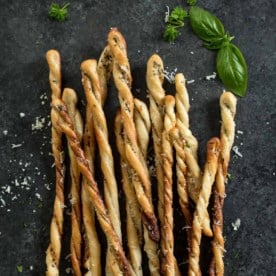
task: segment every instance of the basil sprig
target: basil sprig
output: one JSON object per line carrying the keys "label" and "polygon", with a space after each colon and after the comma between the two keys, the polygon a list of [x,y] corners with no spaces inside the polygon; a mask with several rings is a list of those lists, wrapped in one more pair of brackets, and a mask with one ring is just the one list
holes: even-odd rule
{"label": "basil sprig", "polygon": [[241,51],[230,41],[235,37],[231,37],[229,33],[225,31],[223,24],[218,18],[209,12],[201,8],[194,6],[190,7],[190,21],[192,29],[199,38],[203,40],[203,45],[210,50],[219,50],[218,52],[216,64],[219,78],[221,79],[226,88],[230,90],[235,94],[239,96],[244,97],[246,93],[248,78],[246,62]]}

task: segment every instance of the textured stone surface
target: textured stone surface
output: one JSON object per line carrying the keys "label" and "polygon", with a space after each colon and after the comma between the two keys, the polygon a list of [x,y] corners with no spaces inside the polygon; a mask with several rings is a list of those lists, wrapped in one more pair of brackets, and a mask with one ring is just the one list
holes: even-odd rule
{"label": "textured stone surface", "polygon": [[[48,49],[55,48],[60,51],[62,58],[64,86],[76,88],[81,99],[85,99],[81,87],[79,67],[82,60],[89,58],[98,58],[101,51],[104,46],[109,28],[116,25],[126,37],[133,76],[133,91],[137,97],[145,99],[145,70],[148,57],[155,52],[159,53],[169,71],[176,69],[185,74],[188,80],[196,80],[188,86],[192,106],[190,115],[192,129],[200,142],[200,163],[204,164],[205,144],[209,138],[219,134],[219,116],[218,98],[223,88],[219,80],[205,81],[204,77],[214,71],[215,54],[201,47],[201,42],[192,34],[188,25],[183,29],[181,37],[176,43],[171,45],[163,41],[162,36],[165,5],[176,6],[181,1],[117,1],[90,1],[86,0],[72,2],[69,11],[69,20],[63,23],[53,22],[46,15],[52,1],[8,1],[0,0],[0,20],[1,24],[0,37],[1,44],[0,73],[0,159],[1,164],[0,177],[1,195],[7,206],[0,208],[0,275],[18,275],[16,265],[23,265],[23,275],[43,275],[45,268],[45,252],[49,239],[49,227],[54,195],[54,170],[50,167],[54,159],[48,154],[51,150],[50,141],[50,130],[48,126],[49,100],[40,98],[45,92],[49,97],[48,70],[44,56]],[[276,275],[275,218],[276,151],[275,134],[276,105],[275,97],[275,1],[232,1],[220,0],[208,1],[198,1],[200,5],[215,13],[223,22],[227,30],[236,37],[235,42],[242,50],[248,63],[249,73],[249,84],[247,98],[239,99],[237,113],[237,129],[244,132],[237,135],[235,143],[243,154],[243,158],[233,156],[230,168],[232,178],[227,187],[227,196],[225,204],[226,275]],[[186,263],[183,256],[185,241],[182,219],[176,206],[176,251],[179,262]],[[105,108],[108,113],[108,124],[112,127],[112,118],[118,105],[115,89],[111,89]],[[46,123],[43,129],[32,132],[31,126],[37,116],[46,117]],[[65,269],[70,266],[70,262],[63,260],[68,253],[68,242],[63,251],[61,275],[65,275]],[[30,186],[30,190],[15,186],[15,178],[21,183],[25,177]],[[203,270],[205,275],[209,251],[205,240]],[[235,232],[231,225],[237,218],[241,218],[241,227]],[[12,149],[12,144],[22,144],[22,146]],[[49,184],[51,191],[45,189],[45,184]],[[114,137],[111,133],[111,142],[114,146]],[[25,117],[21,118],[19,112],[25,113]],[[169,91],[173,91],[173,87],[167,85]],[[41,195],[42,201],[38,199],[37,193]],[[181,269],[185,271],[186,266],[182,264]],[[68,225],[65,234],[69,235]],[[10,185],[10,192],[6,185]]]}

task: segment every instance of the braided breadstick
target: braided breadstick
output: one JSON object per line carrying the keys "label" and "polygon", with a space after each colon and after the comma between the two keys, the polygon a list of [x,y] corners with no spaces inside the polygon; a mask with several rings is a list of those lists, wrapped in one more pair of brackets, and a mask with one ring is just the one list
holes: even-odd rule
{"label": "braided breadstick", "polygon": [[126,275],[132,275],[132,271],[128,261],[123,250],[123,248],[119,238],[115,231],[107,210],[103,202],[99,192],[97,184],[94,179],[88,162],[85,158],[82,150],[77,136],[73,128],[72,123],[66,109],[66,107],[61,100],[55,99],[52,104],[54,110],[53,117],[55,123],[59,128],[66,136],[70,144],[71,149],[74,153],[76,159],[80,170],[83,175],[87,180],[87,184],[86,188],[97,215],[97,217],[102,229],[106,236],[108,242],[122,272]]}
{"label": "braided breadstick", "polygon": [[216,176],[216,180],[214,194],[214,201],[213,228],[214,236],[212,244],[212,248],[214,256],[213,259],[215,270],[215,274],[220,276],[224,275],[224,265],[223,260],[224,248],[223,225],[223,209],[225,194],[225,185],[230,157],[230,152],[234,142],[235,132],[235,124],[234,120],[236,112],[236,108],[237,100],[233,94],[229,92],[224,92],[220,98],[220,105],[222,121],[221,130],[220,137],[221,135],[221,152],[218,167],[218,171]]}
{"label": "braided breadstick", "polygon": [[102,103],[104,103],[107,95],[107,85],[112,73],[113,64],[113,60],[112,56],[110,52],[109,46],[106,46],[102,52],[99,59],[97,66],[97,71],[99,78],[100,84],[102,89],[101,92]]}
{"label": "braided breadstick", "polygon": [[[57,127],[53,119],[53,109],[51,110],[52,132],[52,149],[55,162],[56,180],[56,192],[50,230],[50,243],[47,250],[46,255],[46,275],[58,275],[59,271],[58,267],[59,265],[61,249],[61,238],[63,231],[64,186],[65,169],[63,156],[62,141],[62,133]],[[49,50],[46,55],[46,57],[49,67],[49,80],[52,92],[52,103],[55,99],[59,99],[61,96],[61,64],[60,57],[59,53],[55,50]]]}
{"label": "braided breadstick", "polygon": [[[86,178],[82,178],[82,187],[81,191],[82,199],[82,209],[84,229],[84,240],[85,244],[84,257],[84,266],[87,271],[85,274],[87,276],[101,276],[101,249],[96,229],[95,222],[95,211],[89,199],[88,194],[86,188],[88,184]],[[93,176],[94,174],[95,145],[94,131],[93,128],[93,121],[92,114],[89,108],[87,106],[86,111],[86,121],[84,134],[83,138],[84,152],[85,157],[89,163],[91,170]]]}
{"label": "braided breadstick", "polygon": [[143,275],[142,266],[142,254],[141,250],[142,236],[142,230],[141,215],[138,202],[136,198],[135,191],[133,186],[131,174],[129,172],[129,167],[126,160],[125,153],[124,133],[122,120],[120,111],[118,111],[115,118],[115,130],[116,142],[117,148],[119,152],[121,160],[121,164],[122,180],[123,188],[126,198],[126,220],[127,238],[127,242],[129,250],[130,258],[133,269],[136,275]]}
{"label": "braided breadstick", "polygon": [[126,44],[122,35],[115,29],[111,29],[108,36],[108,43],[114,59],[113,64],[113,75],[115,83],[119,93],[119,99],[121,107],[123,126],[124,124],[125,138],[125,152],[127,161],[131,168],[132,174],[134,174],[139,182],[134,185],[137,198],[142,210],[142,220],[148,231],[151,239],[155,241],[159,241],[159,232],[157,220],[155,216],[152,203],[146,195],[150,193],[148,190],[151,184],[148,169],[142,155],[137,143],[137,134],[133,119],[134,107],[133,96],[131,92],[131,84],[132,80],[130,72],[130,67],[126,52]]}
{"label": "braided breadstick", "polygon": [[190,246],[192,222],[192,215],[190,211],[189,204],[189,199],[186,180],[186,175],[185,152],[185,141],[180,133],[180,130],[176,127],[170,131],[171,138],[173,142],[174,148],[176,152],[176,165],[177,185],[177,189],[179,197],[179,201],[182,212],[185,218],[185,227],[187,235],[188,245],[188,252],[190,247]]}
{"label": "braided breadstick", "polygon": [[[137,99],[134,99],[135,110],[134,111],[134,117],[137,133],[138,143],[144,158],[147,162],[147,153],[149,141],[149,135],[151,127],[150,117],[148,109],[145,103]],[[144,249],[148,257],[149,261],[149,268],[151,275],[160,275],[160,266],[158,252],[158,244],[154,241],[149,238],[148,230],[144,229],[144,238],[145,242]],[[151,187],[148,188],[151,190]],[[151,194],[150,197],[151,200]]]}
{"label": "braided breadstick", "polygon": [[197,202],[198,194],[200,190],[201,182],[201,172],[197,162],[197,154],[198,144],[196,139],[189,128],[189,117],[188,113],[190,108],[189,98],[185,83],[186,81],[183,74],[180,73],[175,76],[176,96],[175,94],[176,106],[176,112],[177,120],[176,124],[179,130],[181,135],[185,141],[185,152],[186,158],[185,162],[187,167],[187,182],[189,195],[195,203]]}
{"label": "braided breadstick", "polygon": [[[115,230],[120,240],[122,239],[121,234],[121,227],[117,185],[114,170],[114,164],[112,152],[108,139],[108,133],[106,120],[101,101],[102,90],[101,88],[97,71],[97,64],[96,60],[87,60],[81,63],[82,81],[88,105],[93,115],[93,124],[101,158],[101,166],[104,177],[104,189],[105,201]],[[111,251],[109,249],[107,253],[106,269],[112,269],[117,276],[120,272],[118,267],[115,265],[114,258]]]}
{"label": "braided breadstick", "polygon": [[[81,213],[80,190],[80,172],[76,161],[73,153],[68,142],[68,148],[70,160],[71,189],[71,202],[72,206],[71,225],[72,225],[71,232],[71,241],[70,245],[71,253],[71,261],[73,270],[75,275],[82,275],[81,268],[81,246],[82,242],[81,233]],[[82,141],[83,131],[83,123],[82,118],[80,112],[76,109],[77,100],[77,96],[75,91],[66,87],[63,92],[62,99],[67,107],[68,113],[70,117],[79,140]]]}
{"label": "braided breadstick", "polygon": [[[162,136],[164,120],[164,104],[165,92],[162,86],[164,78],[163,67],[163,63],[161,59],[158,55],[154,54],[150,58],[147,63],[147,71],[146,75],[147,85],[149,92],[150,112],[150,116],[152,124],[152,131],[153,141],[155,156],[155,162],[157,183],[158,199],[158,215],[161,225],[164,225],[164,188],[163,177],[162,154]],[[161,241],[161,247],[162,245],[162,239]]]}
{"label": "braided breadstick", "polygon": [[174,255],[174,248],[173,225],[173,187],[172,189],[173,181],[172,177],[173,155],[172,146],[169,134],[171,129],[174,128],[176,120],[175,115],[174,106],[175,108],[175,100],[173,96],[167,95],[164,102],[165,104],[164,129],[162,135],[162,156],[163,160],[164,194],[164,223],[165,224],[161,225],[163,231],[161,236],[162,240],[162,244],[163,258],[162,269],[165,275],[176,275],[175,268],[176,263]]}
{"label": "braided breadstick", "polygon": [[207,159],[205,165],[203,177],[202,182],[202,187],[198,199],[195,212],[194,213],[192,232],[191,247],[189,258],[189,276],[196,276],[200,275],[199,259],[200,253],[200,246],[202,234],[202,223],[205,217],[205,213],[208,206],[212,188],[217,170],[218,162],[218,158],[220,151],[220,140],[217,138],[213,138],[208,141],[207,146]]}

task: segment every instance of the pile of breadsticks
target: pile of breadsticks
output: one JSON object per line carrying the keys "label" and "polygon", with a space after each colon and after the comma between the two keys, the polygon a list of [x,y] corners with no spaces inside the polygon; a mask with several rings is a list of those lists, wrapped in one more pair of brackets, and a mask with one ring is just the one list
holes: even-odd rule
{"label": "pile of breadsticks", "polygon": [[[142,275],[146,264],[142,263],[143,250],[147,256],[150,275],[181,275],[174,252],[173,187],[177,186],[177,195],[184,218],[188,248],[188,261],[188,275],[201,275],[200,265],[200,249],[202,234],[212,238],[212,249],[213,255],[209,271],[210,275],[224,275],[223,207],[225,195],[225,184],[230,157],[230,151],[233,144],[235,128],[234,118],[236,110],[236,98],[231,92],[223,92],[220,98],[221,120],[220,138],[214,137],[208,141],[206,162],[203,170],[199,167],[197,157],[198,144],[189,127],[189,99],[183,74],[176,74],[175,79],[175,96],[167,95],[163,89],[164,71],[162,59],[154,53],[148,61],[146,77],[149,100],[149,110],[144,102],[133,97],[132,90],[132,79],[125,40],[117,29],[111,29],[108,35],[107,45],[98,60],[85,60],[81,65],[82,83],[87,102],[84,122],[77,106],[77,93],[72,89],[66,88],[62,90],[60,54],[55,50],[49,50],[46,55],[49,68],[49,79],[52,92],[51,109],[52,135],[52,148],[55,162],[56,182],[56,189],[53,212],[50,229],[50,241],[46,254],[46,275],[59,275],[59,267],[62,243],[65,197],[64,193],[65,179],[65,167],[64,148],[62,136],[66,137],[70,162],[71,188],[70,192],[71,212],[71,232],[70,255],[74,275]],[[113,149],[110,145],[106,118],[103,108],[108,92],[108,84],[112,76],[117,89],[120,106],[114,119],[114,127],[117,149],[120,155],[122,187],[125,195],[126,224],[121,223],[118,197],[119,193],[114,170]],[[152,137],[156,174],[158,205],[155,213],[153,202],[151,179],[147,158],[148,146]],[[101,195],[94,175],[95,151],[99,152],[104,191]],[[101,246],[96,227],[96,219],[107,240],[106,253]],[[127,248],[123,248],[122,226],[126,228]],[[213,205],[211,216],[207,209],[209,203]],[[102,255],[105,256],[105,268],[101,267]],[[175,170],[176,178],[172,177]]]}

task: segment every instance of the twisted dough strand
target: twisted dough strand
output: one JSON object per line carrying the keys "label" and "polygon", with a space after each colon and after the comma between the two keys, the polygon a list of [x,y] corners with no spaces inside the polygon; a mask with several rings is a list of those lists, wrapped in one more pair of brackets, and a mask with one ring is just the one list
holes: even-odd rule
{"label": "twisted dough strand", "polygon": [[[84,229],[84,241],[85,245],[84,256],[84,268],[87,269],[86,276],[101,276],[101,248],[98,237],[95,224],[95,211],[89,199],[87,189],[87,179],[83,177],[82,182],[81,192],[82,200],[82,209]],[[87,105],[86,110],[86,121],[83,139],[84,154],[89,164],[91,169],[92,175],[94,175],[95,144],[95,139],[94,135],[93,122],[92,114],[90,110]]]}
{"label": "twisted dough strand", "polygon": [[[70,160],[71,189],[71,202],[72,206],[71,225],[72,225],[71,232],[71,240],[70,244],[71,258],[72,267],[75,275],[79,276],[82,275],[81,268],[81,261],[82,257],[81,250],[82,241],[81,226],[81,208],[80,193],[81,189],[80,178],[80,172],[78,166],[71,148],[68,142],[68,148]],[[62,99],[67,107],[68,113],[70,117],[79,140],[82,141],[83,131],[83,123],[82,118],[80,113],[76,107],[77,101],[77,94],[73,89],[65,88],[63,92]]]}
{"label": "twisted dough strand", "polygon": [[216,178],[214,193],[213,225],[213,229],[214,235],[212,244],[213,256],[213,261],[212,259],[215,275],[220,276],[224,275],[224,264],[223,260],[224,250],[223,223],[223,209],[225,194],[225,181],[226,181],[231,149],[233,145],[234,141],[235,133],[235,124],[234,120],[236,112],[236,108],[237,100],[233,94],[229,92],[224,92],[220,98],[220,105],[222,121],[220,137],[221,141],[221,151]]}
{"label": "twisted dough strand", "polygon": [[[147,63],[147,70],[146,77],[147,85],[149,92],[150,112],[150,116],[152,124],[152,131],[153,141],[155,156],[155,162],[157,183],[158,199],[158,215],[161,225],[165,224],[164,223],[164,188],[163,177],[162,154],[162,136],[164,120],[164,104],[165,92],[162,86],[164,78],[164,69],[162,59],[158,55],[154,54],[149,59]],[[162,247],[162,240],[161,245]]]}
{"label": "twisted dough strand", "polygon": [[[46,275],[53,276],[59,275],[59,265],[61,249],[61,239],[63,231],[63,225],[64,193],[64,184],[65,170],[63,153],[62,142],[62,132],[58,128],[53,119],[53,108],[51,111],[51,116],[52,126],[51,130],[52,134],[52,150],[55,162],[56,185],[55,192],[55,196],[52,219],[50,229],[50,243],[47,249],[46,254]],[[59,53],[55,50],[49,50],[46,54],[46,58],[48,63],[49,69],[49,80],[52,92],[52,103],[55,99],[59,99],[61,96],[61,62]]]}
{"label": "twisted dough strand", "polygon": [[119,152],[121,160],[121,164],[122,180],[123,188],[126,198],[126,212],[127,242],[129,250],[130,258],[133,269],[136,275],[143,275],[142,266],[142,254],[141,250],[142,236],[142,229],[141,214],[132,181],[132,177],[129,171],[129,167],[125,156],[125,152],[124,133],[122,120],[120,111],[118,111],[115,117],[115,130],[116,142],[117,148]]}
{"label": "twisted dough strand", "polygon": [[179,199],[180,206],[183,214],[185,218],[185,227],[187,235],[188,247],[188,252],[190,248],[191,233],[192,223],[192,215],[190,211],[189,204],[189,199],[186,180],[186,175],[185,152],[185,141],[181,135],[179,129],[176,127],[170,131],[171,138],[173,142],[174,148],[176,152],[176,166],[177,184],[177,188]]}
{"label": "twisted dough strand", "polygon": [[[134,111],[134,117],[137,133],[138,143],[144,158],[147,162],[147,153],[149,141],[149,134],[151,129],[151,125],[149,112],[147,107],[145,103],[137,99],[134,99],[135,110]],[[149,262],[149,266],[150,274],[156,276],[160,275],[160,266],[158,252],[158,244],[154,241],[149,238],[149,232],[144,228],[144,238],[145,242],[144,249],[147,255]],[[151,201],[151,194],[150,194],[149,197]],[[149,187],[150,193],[151,191],[151,187]]]}
{"label": "twisted dough strand", "polygon": [[218,158],[220,151],[221,144],[219,139],[215,137],[209,140],[207,144],[207,159],[205,165],[203,177],[202,182],[202,187],[198,199],[195,212],[194,213],[192,232],[191,247],[189,258],[189,276],[196,276],[201,275],[199,264],[200,248],[201,239],[202,235],[202,223],[204,219],[206,210],[208,206],[212,188],[217,170],[218,164]]}
{"label": "twisted dough strand", "polygon": [[161,235],[163,243],[162,252],[163,250],[163,258],[162,269],[165,275],[176,275],[176,263],[174,255],[174,248],[173,225],[173,181],[172,177],[173,155],[173,151],[171,142],[170,137],[170,133],[171,129],[175,127],[175,123],[176,121],[174,108],[175,106],[175,100],[173,96],[167,95],[165,99],[164,129],[162,135],[162,154],[163,162],[164,198],[164,224],[160,226],[162,226],[162,235]]}
{"label": "twisted dough strand", "polygon": [[128,261],[123,250],[123,248],[119,238],[115,231],[105,206],[100,195],[97,184],[94,179],[88,162],[85,158],[82,150],[77,136],[73,128],[72,123],[66,109],[66,107],[61,100],[56,99],[52,105],[55,112],[53,117],[54,121],[59,128],[67,137],[78,164],[80,170],[83,175],[87,180],[87,185],[86,189],[89,194],[90,199],[96,211],[97,217],[102,229],[106,236],[107,240],[110,245],[110,249],[114,255],[124,275],[132,275],[132,271]]}
{"label": "twisted dough strand", "polygon": [[113,75],[115,83],[119,93],[119,99],[121,107],[122,120],[124,125],[125,139],[125,152],[128,163],[131,167],[132,174],[134,174],[141,186],[134,184],[137,198],[142,210],[142,221],[149,231],[150,237],[155,241],[159,241],[159,232],[157,220],[155,216],[152,203],[147,196],[149,193],[148,188],[151,184],[148,169],[143,158],[137,142],[137,134],[133,118],[134,106],[133,96],[131,92],[131,84],[132,80],[130,72],[130,67],[126,52],[126,44],[122,35],[115,29],[111,29],[108,36],[108,42],[114,59],[113,64]]}
{"label": "twisted dough strand", "polygon": [[[114,169],[114,162],[111,148],[108,139],[108,133],[106,120],[102,105],[102,98],[101,100],[102,91],[97,71],[97,60],[87,60],[81,63],[82,80],[88,105],[93,115],[93,124],[101,158],[101,166],[104,177],[104,188],[105,202],[110,215],[110,217],[116,232],[121,242],[121,226],[117,186]],[[108,250],[107,255],[106,268],[107,270],[112,269],[117,276],[120,272],[119,267],[117,268],[110,250]]]}

